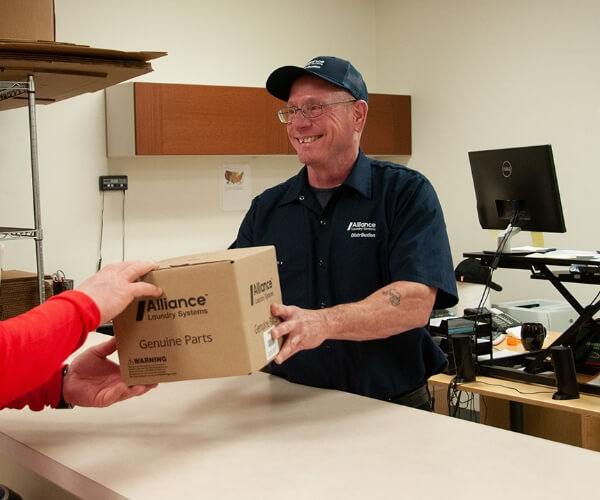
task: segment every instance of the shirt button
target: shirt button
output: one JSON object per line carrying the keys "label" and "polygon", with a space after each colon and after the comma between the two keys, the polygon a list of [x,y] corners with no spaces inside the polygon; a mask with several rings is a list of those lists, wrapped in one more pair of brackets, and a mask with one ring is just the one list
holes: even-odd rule
{"label": "shirt button", "polygon": [[302,195],[300,195],[298,199],[301,201],[304,201],[305,197]]}
{"label": "shirt button", "polygon": [[320,305],[320,308],[325,308],[326,306],[325,302],[321,301],[319,305]]}
{"label": "shirt button", "polygon": [[323,267],[324,263],[322,259],[319,259],[318,263],[319,267]]}
{"label": "shirt button", "polygon": [[323,226],[327,225],[327,221],[326,220],[322,220],[321,219],[320,224]]}

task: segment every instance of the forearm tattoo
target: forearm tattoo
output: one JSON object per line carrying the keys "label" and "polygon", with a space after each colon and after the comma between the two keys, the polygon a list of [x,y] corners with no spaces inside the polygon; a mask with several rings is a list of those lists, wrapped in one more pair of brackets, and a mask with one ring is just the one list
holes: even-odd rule
{"label": "forearm tattoo", "polygon": [[395,293],[393,289],[388,290],[390,291],[383,291],[382,294],[390,297],[390,303],[393,307],[397,307],[400,305],[401,301],[401,297],[399,294]]}

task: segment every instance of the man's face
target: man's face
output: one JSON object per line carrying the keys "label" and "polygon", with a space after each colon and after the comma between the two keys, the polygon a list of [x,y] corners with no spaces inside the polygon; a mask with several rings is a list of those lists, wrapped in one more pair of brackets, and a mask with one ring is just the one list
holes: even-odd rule
{"label": "man's face", "polygon": [[[353,116],[353,103],[331,105],[323,109],[323,114],[315,118],[305,118],[299,110],[291,123],[287,125],[288,138],[296,151],[300,162],[314,168],[323,168],[349,156],[352,160],[356,157],[357,149],[354,142],[355,132],[355,126]],[[311,76],[305,76],[296,80],[291,88],[288,103],[289,107],[301,107],[306,104],[325,104],[353,99],[352,95],[348,92],[319,78]]]}

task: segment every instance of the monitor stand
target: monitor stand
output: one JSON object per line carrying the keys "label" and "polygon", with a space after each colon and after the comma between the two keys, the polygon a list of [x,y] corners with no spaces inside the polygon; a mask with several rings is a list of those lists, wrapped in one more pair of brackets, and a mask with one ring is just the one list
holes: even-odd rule
{"label": "monitor stand", "polygon": [[507,228],[499,233],[497,239],[497,253],[506,254],[514,253],[511,250],[512,247],[511,242],[512,238],[521,231],[521,227],[512,226],[510,223]]}
{"label": "monitor stand", "polygon": [[512,238],[521,231],[520,227],[513,226],[509,223],[508,227],[500,232],[497,237],[497,246],[495,250],[484,250],[483,253],[496,255],[503,254],[522,255],[526,255],[531,253],[535,250],[529,250],[525,251],[521,250],[513,251],[511,243]]}

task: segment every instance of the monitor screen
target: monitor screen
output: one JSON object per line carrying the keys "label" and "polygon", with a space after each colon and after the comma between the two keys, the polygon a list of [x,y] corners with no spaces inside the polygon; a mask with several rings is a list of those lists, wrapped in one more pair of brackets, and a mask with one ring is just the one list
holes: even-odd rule
{"label": "monitor screen", "polygon": [[551,145],[522,147],[468,152],[477,203],[477,210],[480,224],[483,229],[505,229],[511,224],[525,231],[566,233],[566,231]]}

